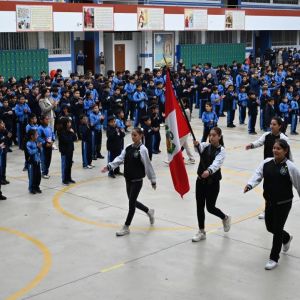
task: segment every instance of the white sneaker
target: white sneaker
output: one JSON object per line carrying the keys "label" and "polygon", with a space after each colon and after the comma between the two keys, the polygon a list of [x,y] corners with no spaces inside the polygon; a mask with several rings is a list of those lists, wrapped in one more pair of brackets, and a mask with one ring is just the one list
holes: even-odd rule
{"label": "white sneaker", "polygon": [[258,219],[262,220],[265,219],[265,212],[262,213],[258,215]]}
{"label": "white sneaker", "polygon": [[224,232],[229,232],[229,231],[231,227],[231,218],[232,217],[228,216],[223,220],[222,219],[224,230]]}
{"label": "white sneaker", "polygon": [[206,238],[206,232],[203,232],[199,230],[192,239],[192,242],[198,242],[202,240],[205,240]]}
{"label": "white sneaker", "polygon": [[130,233],[129,226],[124,225],[120,230],[116,232],[116,236],[122,236],[126,235]]}
{"label": "white sneaker", "polygon": [[146,214],[149,216],[150,224],[153,225],[155,221],[154,215],[155,211],[154,209],[149,209],[148,213]]}
{"label": "white sneaker", "polygon": [[284,253],[288,252],[289,248],[290,248],[290,244],[293,238],[293,237],[291,234],[290,237],[289,241],[285,244],[283,244],[283,251]]}
{"label": "white sneaker", "polygon": [[93,167],[90,165],[87,166],[88,169],[92,169]]}
{"label": "white sneaker", "polygon": [[271,270],[277,267],[278,263],[270,259],[266,264],[265,266],[265,270]]}
{"label": "white sneaker", "polygon": [[189,158],[188,161],[190,164],[195,164],[195,159],[191,158]]}
{"label": "white sneaker", "polygon": [[49,175],[42,175],[42,178],[47,179],[51,178],[50,177]]}

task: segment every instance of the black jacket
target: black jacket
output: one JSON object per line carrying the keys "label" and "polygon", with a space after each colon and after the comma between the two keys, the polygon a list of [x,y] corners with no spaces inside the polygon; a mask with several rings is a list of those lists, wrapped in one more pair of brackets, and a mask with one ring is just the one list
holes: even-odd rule
{"label": "black jacket", "polygon": [[121,153],[122,149],[123,141],[125,134],[123,131],[121,131],[115,127],[109,126],[107,128],[107,150],[114,153]]}
{"label": "black jacket", "polygon": [[76,134],[70,131],[63,131],[58,134],[59,139],[59,151],[60,151],[62,155],[69,155],[73,153],[74,149],[74,142],[77,139]]}

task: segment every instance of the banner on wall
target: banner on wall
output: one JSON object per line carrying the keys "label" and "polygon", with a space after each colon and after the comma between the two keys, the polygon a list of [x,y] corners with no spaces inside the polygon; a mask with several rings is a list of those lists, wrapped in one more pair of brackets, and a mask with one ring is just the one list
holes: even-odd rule
{"label": "banner on wall", "polygon": [[47,5],[43,6],[34,6],[16,5],[16,24],[18,32],[39,31],[53,31],[53,13],[52,6]]}
{"label": "banner on wall", "polygon": [[172,33],[158,32],[160,33],[154,33],[154,37],[153,38],[154,42],[153,57],[154,57],[153,62],[153,66],[154,68],[158,68],[162,67],[166,65],[164,58],[164,56],[169,66],[173,67],[174,65],[174,34]]}
{"label": "banner on wall", "polygon": [[83,7],[83,30],[86,31],[113,31],[114,29],[114,14],[113,7]]}
{"label": "banner on wall", "polygon": [[193,9],[185,9],[184,12],[184,29],[187,30],[207,30],[208,28],[208,17],[207,10]]}
{"label": "banner on wall", "polygon": [[137,29],[140,30],[164,30],[164,9],[160,8],[137,8]]}
{"label": "banner on wall", "polygon": [[225,13],[225,30],[245,30],[245,11],[226,10]]}

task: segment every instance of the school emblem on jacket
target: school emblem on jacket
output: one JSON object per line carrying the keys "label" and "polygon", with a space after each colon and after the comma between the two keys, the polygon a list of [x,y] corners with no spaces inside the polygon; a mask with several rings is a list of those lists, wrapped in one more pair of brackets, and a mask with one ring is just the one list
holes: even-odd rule
{"label": "school emblem on jacket", "polygon": [[166,124],[165,128],[166,132],[166,138],[167,152],[170,154],[172,154],[174,151],[176,147],[176,145],[172,142],[174,138],[174,136],[172,132],[170,131],[168,126]]}
{"label": "school emblem on jacket", "polygon": [[285,175],[288,173],[288,169],[287,166],[282,166],[280,170],[280,174],[284,176]]}
{"label": "school emblem on jacket", "polygon": [[135,150],[133,153],[134,158],[138,158],[139,156],[139,150]]}

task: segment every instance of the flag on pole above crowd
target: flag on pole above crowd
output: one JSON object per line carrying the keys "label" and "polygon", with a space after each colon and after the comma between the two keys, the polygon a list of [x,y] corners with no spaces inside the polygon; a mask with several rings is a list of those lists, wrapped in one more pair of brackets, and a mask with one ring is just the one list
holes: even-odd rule
{"label": "flag on pole above crowd", "polygon": [[166,90],[165,97],[166,95],[165,108],[165,118],[166,140],[167,149],[169,165],[172,178],[175,190],[179,193],[181,197],[188,192],[190,188],[189,183],[188,177],[185,166],[182,154],[180,140],[182,138],[190,133],[189,127],[181,109],[178,103],[171,83],[169,70],[167,70],[166,83]]}

